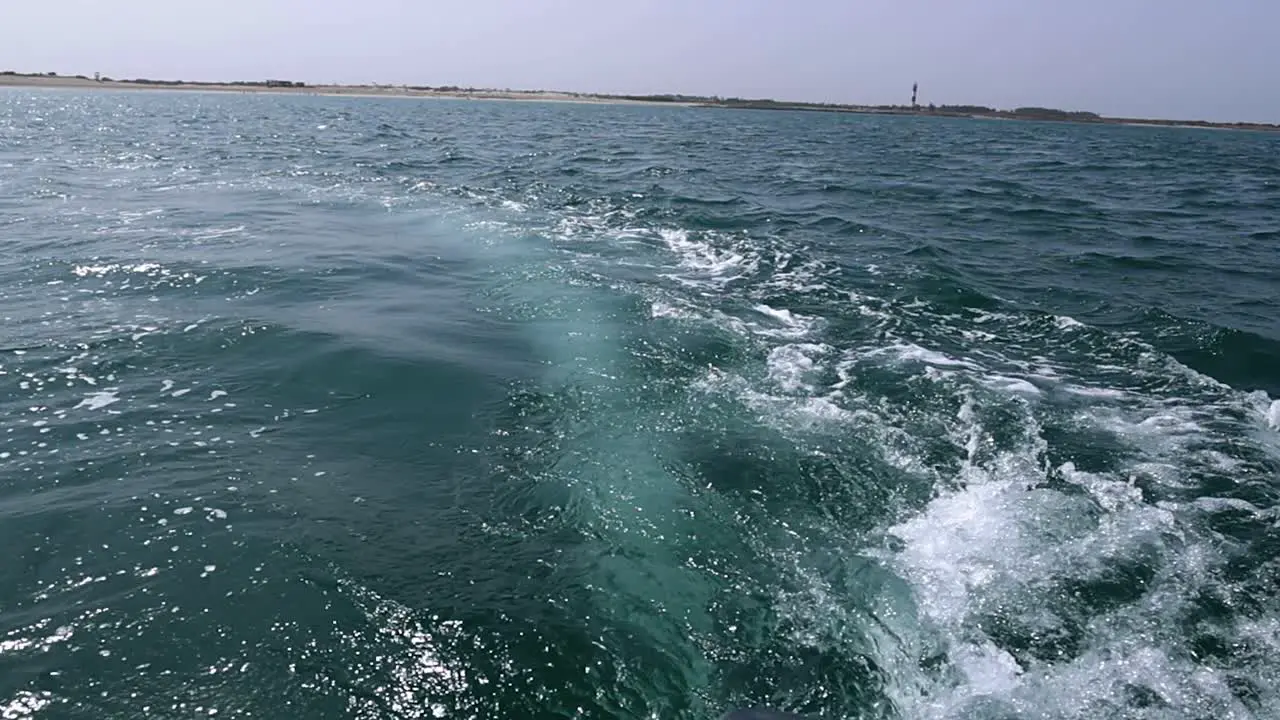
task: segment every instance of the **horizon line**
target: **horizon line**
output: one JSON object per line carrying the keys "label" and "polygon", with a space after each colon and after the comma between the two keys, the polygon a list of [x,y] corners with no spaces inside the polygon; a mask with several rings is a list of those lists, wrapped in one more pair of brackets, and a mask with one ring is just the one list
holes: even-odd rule
{"label": "horizon line", "polygon": [[594,99],[748,109],[827,110],[831,111],[986,117],[999,117],[1108,124],[1140,124],[1145,123],[1174,126],[1280,130],[1280,123],[1249,121],[1217,121],[1104,115],[1091,111],[1032,106],[1003,109],[974,104],[874,104],[823,102],[766,98],[748,98],[678,93],[632,93],[543,89],[523,89],[450,85],[414,85],[406,83],[315,83],[277,79],[246,80],[164,80],[144,77],[114,78],[97,72],[93,78],[83,74],[70,75],[54,72],[28,72],[1,70],[0,77],[18,77],[55,80],[79,80],[99,84],[108,83],[128,85],[182,86],[186,85],[234,88],[265,88],[273,90],[372,89],[399,89],[448,96],[483,93],[501,93],[525,96],[549,95]]}

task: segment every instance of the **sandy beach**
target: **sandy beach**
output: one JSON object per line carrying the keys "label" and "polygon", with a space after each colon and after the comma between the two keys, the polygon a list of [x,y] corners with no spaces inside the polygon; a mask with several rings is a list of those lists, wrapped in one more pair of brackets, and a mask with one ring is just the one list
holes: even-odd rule
{"label": "sandy beach", "polygon": [[220,92],[371,97],[480,99],[489,100],[561,102],[607,104],[666,105],[693,105],[688,103],[647,101],[564,92],[540,91],[492,90],[486,89],[430,90],[391,85],[309,85],[301,87],[189,82],[177,83],[151,82],[132,82],[112,80],[100,81],[85,77],[34,75],[0,75],[0,87],[23,87],[98,90]]}

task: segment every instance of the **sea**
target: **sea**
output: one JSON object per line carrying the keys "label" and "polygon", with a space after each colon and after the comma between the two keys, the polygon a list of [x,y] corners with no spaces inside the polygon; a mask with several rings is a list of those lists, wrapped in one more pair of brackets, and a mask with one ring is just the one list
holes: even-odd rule
{"label": "sea", "polygon": [[0,93],[0,718],[395,718],[712,720],[735,708],[773,708],[817,719],[1280,718],[1280,135],[1216,130],[632,105],[219,93],[8,89]]}

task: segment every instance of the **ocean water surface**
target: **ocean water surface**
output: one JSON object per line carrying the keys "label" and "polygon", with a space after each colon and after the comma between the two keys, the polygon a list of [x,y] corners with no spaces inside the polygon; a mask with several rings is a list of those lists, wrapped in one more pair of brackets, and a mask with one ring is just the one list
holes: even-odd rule
{"label": "ocean water surface", "polygon": [[1280,718],[1280,137],[1260,133],[658,107],[181,93],[0,92],[0,718],[714,718],[732,707],[767,706],[827,718]]}

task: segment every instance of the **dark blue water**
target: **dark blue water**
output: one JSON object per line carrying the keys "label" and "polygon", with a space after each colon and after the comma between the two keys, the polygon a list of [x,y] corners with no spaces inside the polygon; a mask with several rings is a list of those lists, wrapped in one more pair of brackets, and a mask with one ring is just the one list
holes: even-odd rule
{"label": "dark blue water", "polygon": [[0,562],[0,716],[7,718],[713,718],[733,707],[764,705],[829,718],[1278,718],[1280,710],[1280,137],[1199,130],[626,106],[167,93],[5,91],[0,104]]}

